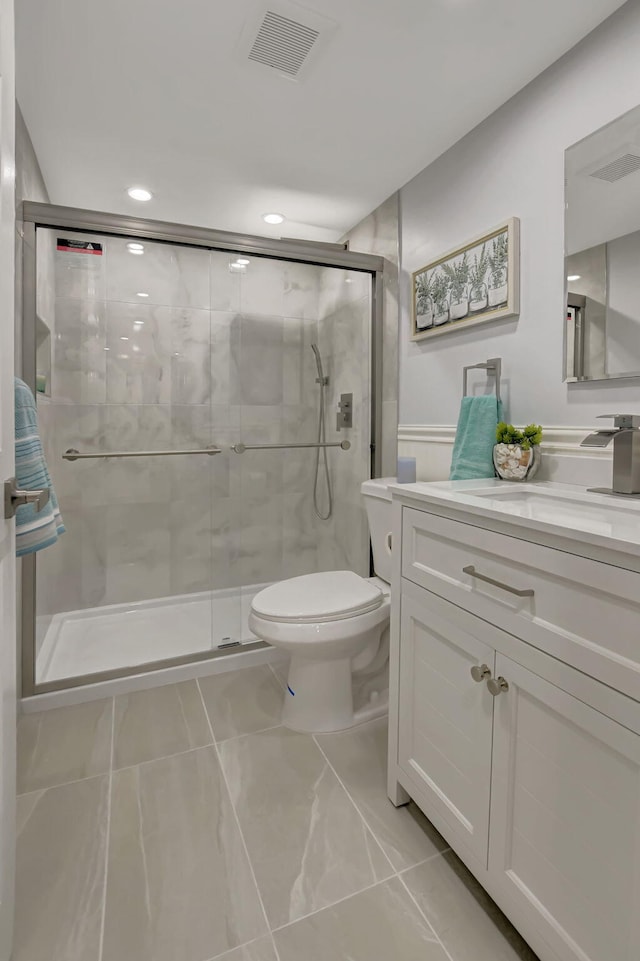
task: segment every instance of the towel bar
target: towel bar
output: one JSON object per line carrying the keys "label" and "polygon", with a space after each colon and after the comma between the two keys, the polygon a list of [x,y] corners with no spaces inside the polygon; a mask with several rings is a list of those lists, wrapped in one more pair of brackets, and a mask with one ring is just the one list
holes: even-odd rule
{"label": "towel bar", "polygon": [[222,448],[212,447],[201,449],[171,450],[108,452],[82,453],[73,448],[69,449],[62,455],[62,459],[73,461],[80,459],[97,459],[139,457],[184,455],[205,454],[211,456],[222,452]]}
{"label": "towel bar", "polygon": [[338,447],[344,450],[349,450],[351,446],[350,441],[344,440],[340,442],[318,443],[302,443],[280,444],[254,445],[245,445],[241,443],[232,446],[231,449],[235,452],[241,454],[248,450],[294,449],[303,448],[325,448]]}
{"label": "towel bar", "polygon": [[492,358],[483,363],[466,366],[463,369],[463,397],[467,396],[467,371],[474,369],[482,369],[486,370],[488,374],[492,374],[495,376],[496,396],[499,402],[501,399],[500,389],[501,369],[501,358]]}

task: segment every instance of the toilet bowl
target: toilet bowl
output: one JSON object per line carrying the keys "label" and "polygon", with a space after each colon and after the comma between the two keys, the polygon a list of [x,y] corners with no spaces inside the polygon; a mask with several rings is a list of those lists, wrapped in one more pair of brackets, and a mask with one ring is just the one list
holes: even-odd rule
{"label": "toilet bowl", "polygon": [[388,658],[390,603],[390,494],[387,489],[389,479],[380,479],[362,484],[371,533],[376,577],[364,578],[351,571],[331,571],[304,575],[279,582],[258,593],[253,599],[249,619],[249,627],[256,636],[290,655],[288,683],[284,698],[282,724],[295,731],[318,733],[345,729],[386,712],[388,699],[373,691],[371,701],[354,711],[354,679],[383,669]]}

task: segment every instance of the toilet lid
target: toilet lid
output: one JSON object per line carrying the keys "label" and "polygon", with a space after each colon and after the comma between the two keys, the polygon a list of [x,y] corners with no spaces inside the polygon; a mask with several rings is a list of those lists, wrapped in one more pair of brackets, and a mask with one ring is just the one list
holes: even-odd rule
{"label": "toilet lid", "polygon": [[279,582],[259,592],[254,598],[251,606],[254,613],[265,619],[279,621],[320,622],[342,619],[369,612],[381,606],[385,597],[379,587],[351,571],[333,571],[304,575]]}

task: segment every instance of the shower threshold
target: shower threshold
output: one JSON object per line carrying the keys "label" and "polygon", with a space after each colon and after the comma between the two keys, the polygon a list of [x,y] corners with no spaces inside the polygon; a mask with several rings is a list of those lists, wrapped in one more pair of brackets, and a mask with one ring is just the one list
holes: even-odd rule
{"label": "shower threshold", "polygon": [[220,649],[238,650],[238,645],[255,643],[256,639],[248,629],[248,620],[251,602],[256,593],[269,584],[230,588],[59,613],[50,618],[38,618],[38,635],[43,638],[36,661],[37,683],[44,683],[103,672],[142,667],[153,662]]}

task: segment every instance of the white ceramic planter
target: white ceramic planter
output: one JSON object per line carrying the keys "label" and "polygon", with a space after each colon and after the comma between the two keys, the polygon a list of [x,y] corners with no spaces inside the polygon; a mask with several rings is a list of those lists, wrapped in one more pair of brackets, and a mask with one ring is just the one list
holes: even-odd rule
{"label": "white ceramic planter", "polygon": [[434,322],[434,318],[433,311],[428,311],[427,313],[421,314],[416,314],[416,325],[418,330],[422,330],[428,328],[432,326]]}
{"label": "white ceramic planter", "polygon": [[503,286],[488,289],[488,302],[490,307],[496,307],[507,302],[508,292],[508,284],[501,285]]}
{"label": "white ceramic planter", "polygon": [[436,313],[434,316],[434,325],[438,326],[444,324],[448,322],[450,318],[449,310],[448,309],[441,313]]}
{"label": "white ceramic planter", "polygon": [[454,321],[462,318],[467,315],[469,307],[468,299],[464,299],[459,302],[450,304],[449,312],[450,320]]}
{"label": "white ceramic planter", "polygon": [[534,445],[528,450],[523,450],[521,446],[516,444],[500,444],[495,445],[493,449],[493,462],[497,474],[501,479],[508,480],[522,481],[532,479],[539,467],[541,456],[539,445]]}

